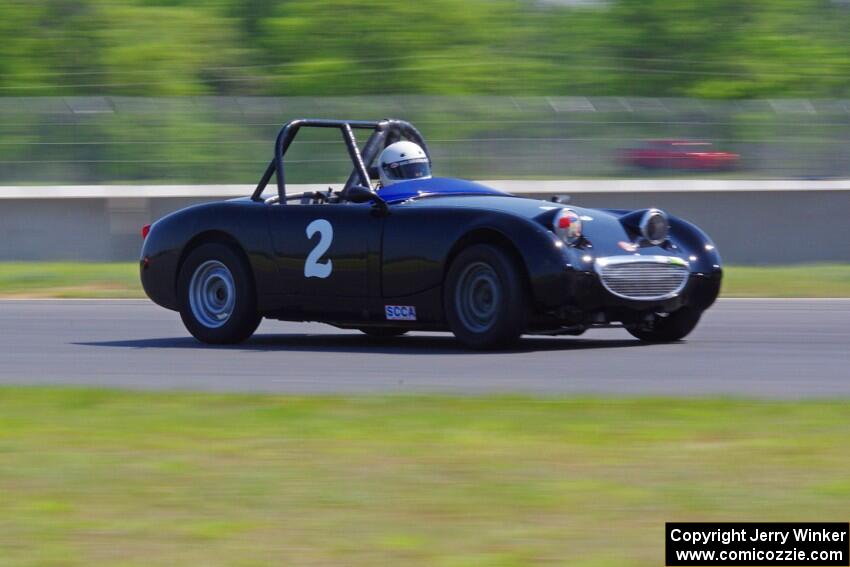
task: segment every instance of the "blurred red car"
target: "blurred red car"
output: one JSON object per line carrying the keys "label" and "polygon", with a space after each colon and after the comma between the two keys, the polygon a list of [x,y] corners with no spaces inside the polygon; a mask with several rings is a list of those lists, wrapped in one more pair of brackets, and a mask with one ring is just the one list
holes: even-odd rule
{"label": "blurred red car", "polygon": [[712,143],[704,142],[681,140],[657,140],[646,143],[643,147],[623,150],[621,161],[628,166],[650,169],[694,170],[711,171],[721,171],[733,169],[739,164],[740,158],[739,154],[721,151],[712,151]]}

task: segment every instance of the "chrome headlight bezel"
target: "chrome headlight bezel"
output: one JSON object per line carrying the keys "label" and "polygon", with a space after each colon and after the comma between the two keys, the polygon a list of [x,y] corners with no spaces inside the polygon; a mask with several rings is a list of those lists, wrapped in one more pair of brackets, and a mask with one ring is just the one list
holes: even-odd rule
{"label": "chrome headlight bezel", "polygon": [[666,213],[658,209],[653,208],[646,211],[641,217],[639,224],[639,230],[644,239],[653,245],[659,245],[663,243],[668,239],[669,233],[669,219]]}
{"label": "chrome headlight bezel", "polygon": [[554,215],[552,223],[552,228],[556,235],[564,242],[569,245],[576,245],[581,241],[583,225],[581,217],[575,210],[568,208],[562,208]]}

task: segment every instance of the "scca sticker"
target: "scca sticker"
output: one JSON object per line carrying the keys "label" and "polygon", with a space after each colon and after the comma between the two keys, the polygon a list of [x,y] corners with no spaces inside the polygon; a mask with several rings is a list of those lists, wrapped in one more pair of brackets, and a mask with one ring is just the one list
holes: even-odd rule
{"label": "scca sticker", "polygon": [[416,321],[417,319],[415,306],[400,306],[386,305],[385,310],[386,320],[397,320]]}

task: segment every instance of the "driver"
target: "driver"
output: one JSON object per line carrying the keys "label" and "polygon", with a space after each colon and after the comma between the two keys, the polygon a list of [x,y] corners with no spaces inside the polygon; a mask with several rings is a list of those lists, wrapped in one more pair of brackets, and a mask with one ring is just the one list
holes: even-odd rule
{"label": "driver", "polygon": [[385,147],[378,160],[380,180],[383,187],[387,187],[399,181],[414,179],[427,179],[431,178],[430,162],[424,150],[418,145],[409,141],[400,141]]}

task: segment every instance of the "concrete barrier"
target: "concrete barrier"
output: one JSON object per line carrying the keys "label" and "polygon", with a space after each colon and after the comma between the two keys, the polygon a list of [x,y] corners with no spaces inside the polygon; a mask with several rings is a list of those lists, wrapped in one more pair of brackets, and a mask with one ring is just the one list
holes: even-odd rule
{"label": "concrete barrier", "polygon": [[[532,181],[506,180],[484,181],[488,185],[522,196],[548,198],[557,195],[569,195],[573,204],[590,207],[632,208],[658,207],[696,223],[714,239],[725,261],[737,264],[778,264],[812,262],[850,262],[850,180],[669,180],[578,180]],[[141,226],[174,210],[196,203],[248,195],[254,187],[245,185],[204,186],[112,186],[34,187],[0,187],[0,260],[47,260],[114,261],[137,259],[141,242],[139,233]],[[290,192],[326,190],[327,184],[291,186]]]}

